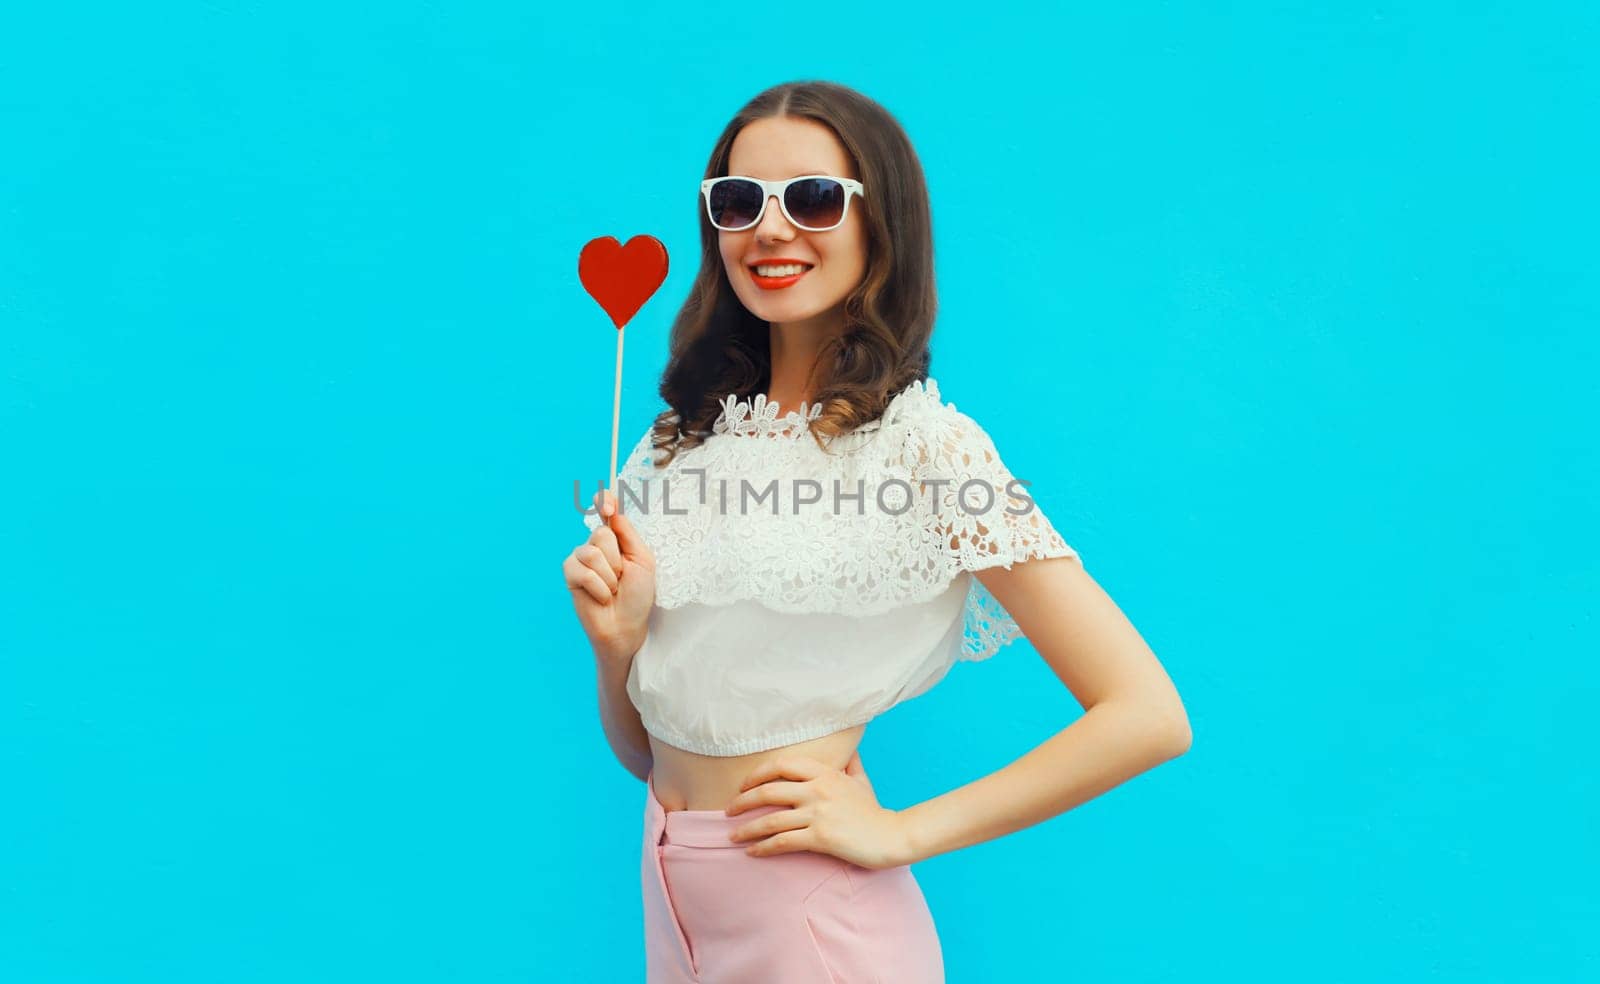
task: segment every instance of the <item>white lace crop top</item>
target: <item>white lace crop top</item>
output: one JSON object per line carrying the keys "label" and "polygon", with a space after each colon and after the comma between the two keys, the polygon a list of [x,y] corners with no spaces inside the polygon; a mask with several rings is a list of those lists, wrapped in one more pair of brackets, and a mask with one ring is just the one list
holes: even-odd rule
{"label": "white lace crop top", "polygon": [[[666,744],[709,756],[745,755],[819,737],[862,723],[934,686],[958,659],[983,660],[1021,634],[1014,620],[971,572],[1035,557],[1078,557],[1003,463],[991,439],[972,418],[943,402],[931,377],[896,393],[881,417],[820,447],[805,425],[821,413],[820,405],[784,414],[762,394],[747,402],[730,395],[705,441],[657,469],[648,428],[619,470],[615,495],[656,558],[656,597],[645,642],[634,656],[626,687],[647,731]],[[591,531],[602,522],[591,508],[583,518]]]}

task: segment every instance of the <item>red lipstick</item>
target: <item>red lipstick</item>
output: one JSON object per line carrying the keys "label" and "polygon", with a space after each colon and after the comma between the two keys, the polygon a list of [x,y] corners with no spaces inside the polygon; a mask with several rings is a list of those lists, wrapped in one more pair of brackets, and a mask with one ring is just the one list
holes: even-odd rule
{"label": "red lipstick", "polygon": [[[767,290],[774,290],[789,287],[796,283],[814,266],[798,259],[780,257],[761,260],[748,266],[752,278],[758,287]],[[776,266],[798,264],[806,268],[797,274],[780,277],[765,277],[756,273],[757,266]]]}

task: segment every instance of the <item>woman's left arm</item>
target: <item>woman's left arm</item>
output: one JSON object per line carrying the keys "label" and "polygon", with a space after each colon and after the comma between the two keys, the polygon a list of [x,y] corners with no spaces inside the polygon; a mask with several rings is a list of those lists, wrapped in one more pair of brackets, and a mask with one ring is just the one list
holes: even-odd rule
{"label": "woman's left arm", "polygon": [[901,811],[910,863],[1006,835],[1054,817],[1188,750],[1192,738],[1185,710],[1170,677],[1129,620],[1074,556],[1031,560],[975,573],[1086,711],[1079,719],[1005,767],[965,785]]}

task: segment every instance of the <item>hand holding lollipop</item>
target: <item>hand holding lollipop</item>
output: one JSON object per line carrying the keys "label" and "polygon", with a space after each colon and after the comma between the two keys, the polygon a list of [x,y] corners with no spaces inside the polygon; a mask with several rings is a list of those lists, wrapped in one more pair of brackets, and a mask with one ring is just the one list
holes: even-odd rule
{"label": "hand holding lollipop", "polygon": [[612,236],[591,240],[579,255],[579,280],[611,318],[617,330],[617,355],[614,394],[610,488],[596,496],[596,507],[604,521],[564,560],[563,571],[581,624],[601,665],[612,673],[625,673],[648,632],[648,617],[655,598],[655,557],[628,518],[617,512],[616,481],[624,326],[666,279],[667,254],[663,244],[649,236],[636,236],[623,246]]}

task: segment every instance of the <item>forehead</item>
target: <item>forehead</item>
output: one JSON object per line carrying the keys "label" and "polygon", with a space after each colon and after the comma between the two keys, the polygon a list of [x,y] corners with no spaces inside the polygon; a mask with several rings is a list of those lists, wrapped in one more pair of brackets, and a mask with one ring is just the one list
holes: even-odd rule
{"label": "forehead", "polygon": [[813,120],[784,117],[756,120],[746,125],[736,136],[730,149],[728,173],[773,180],[818,173],[857,178],[845,147],[828,127]]}

